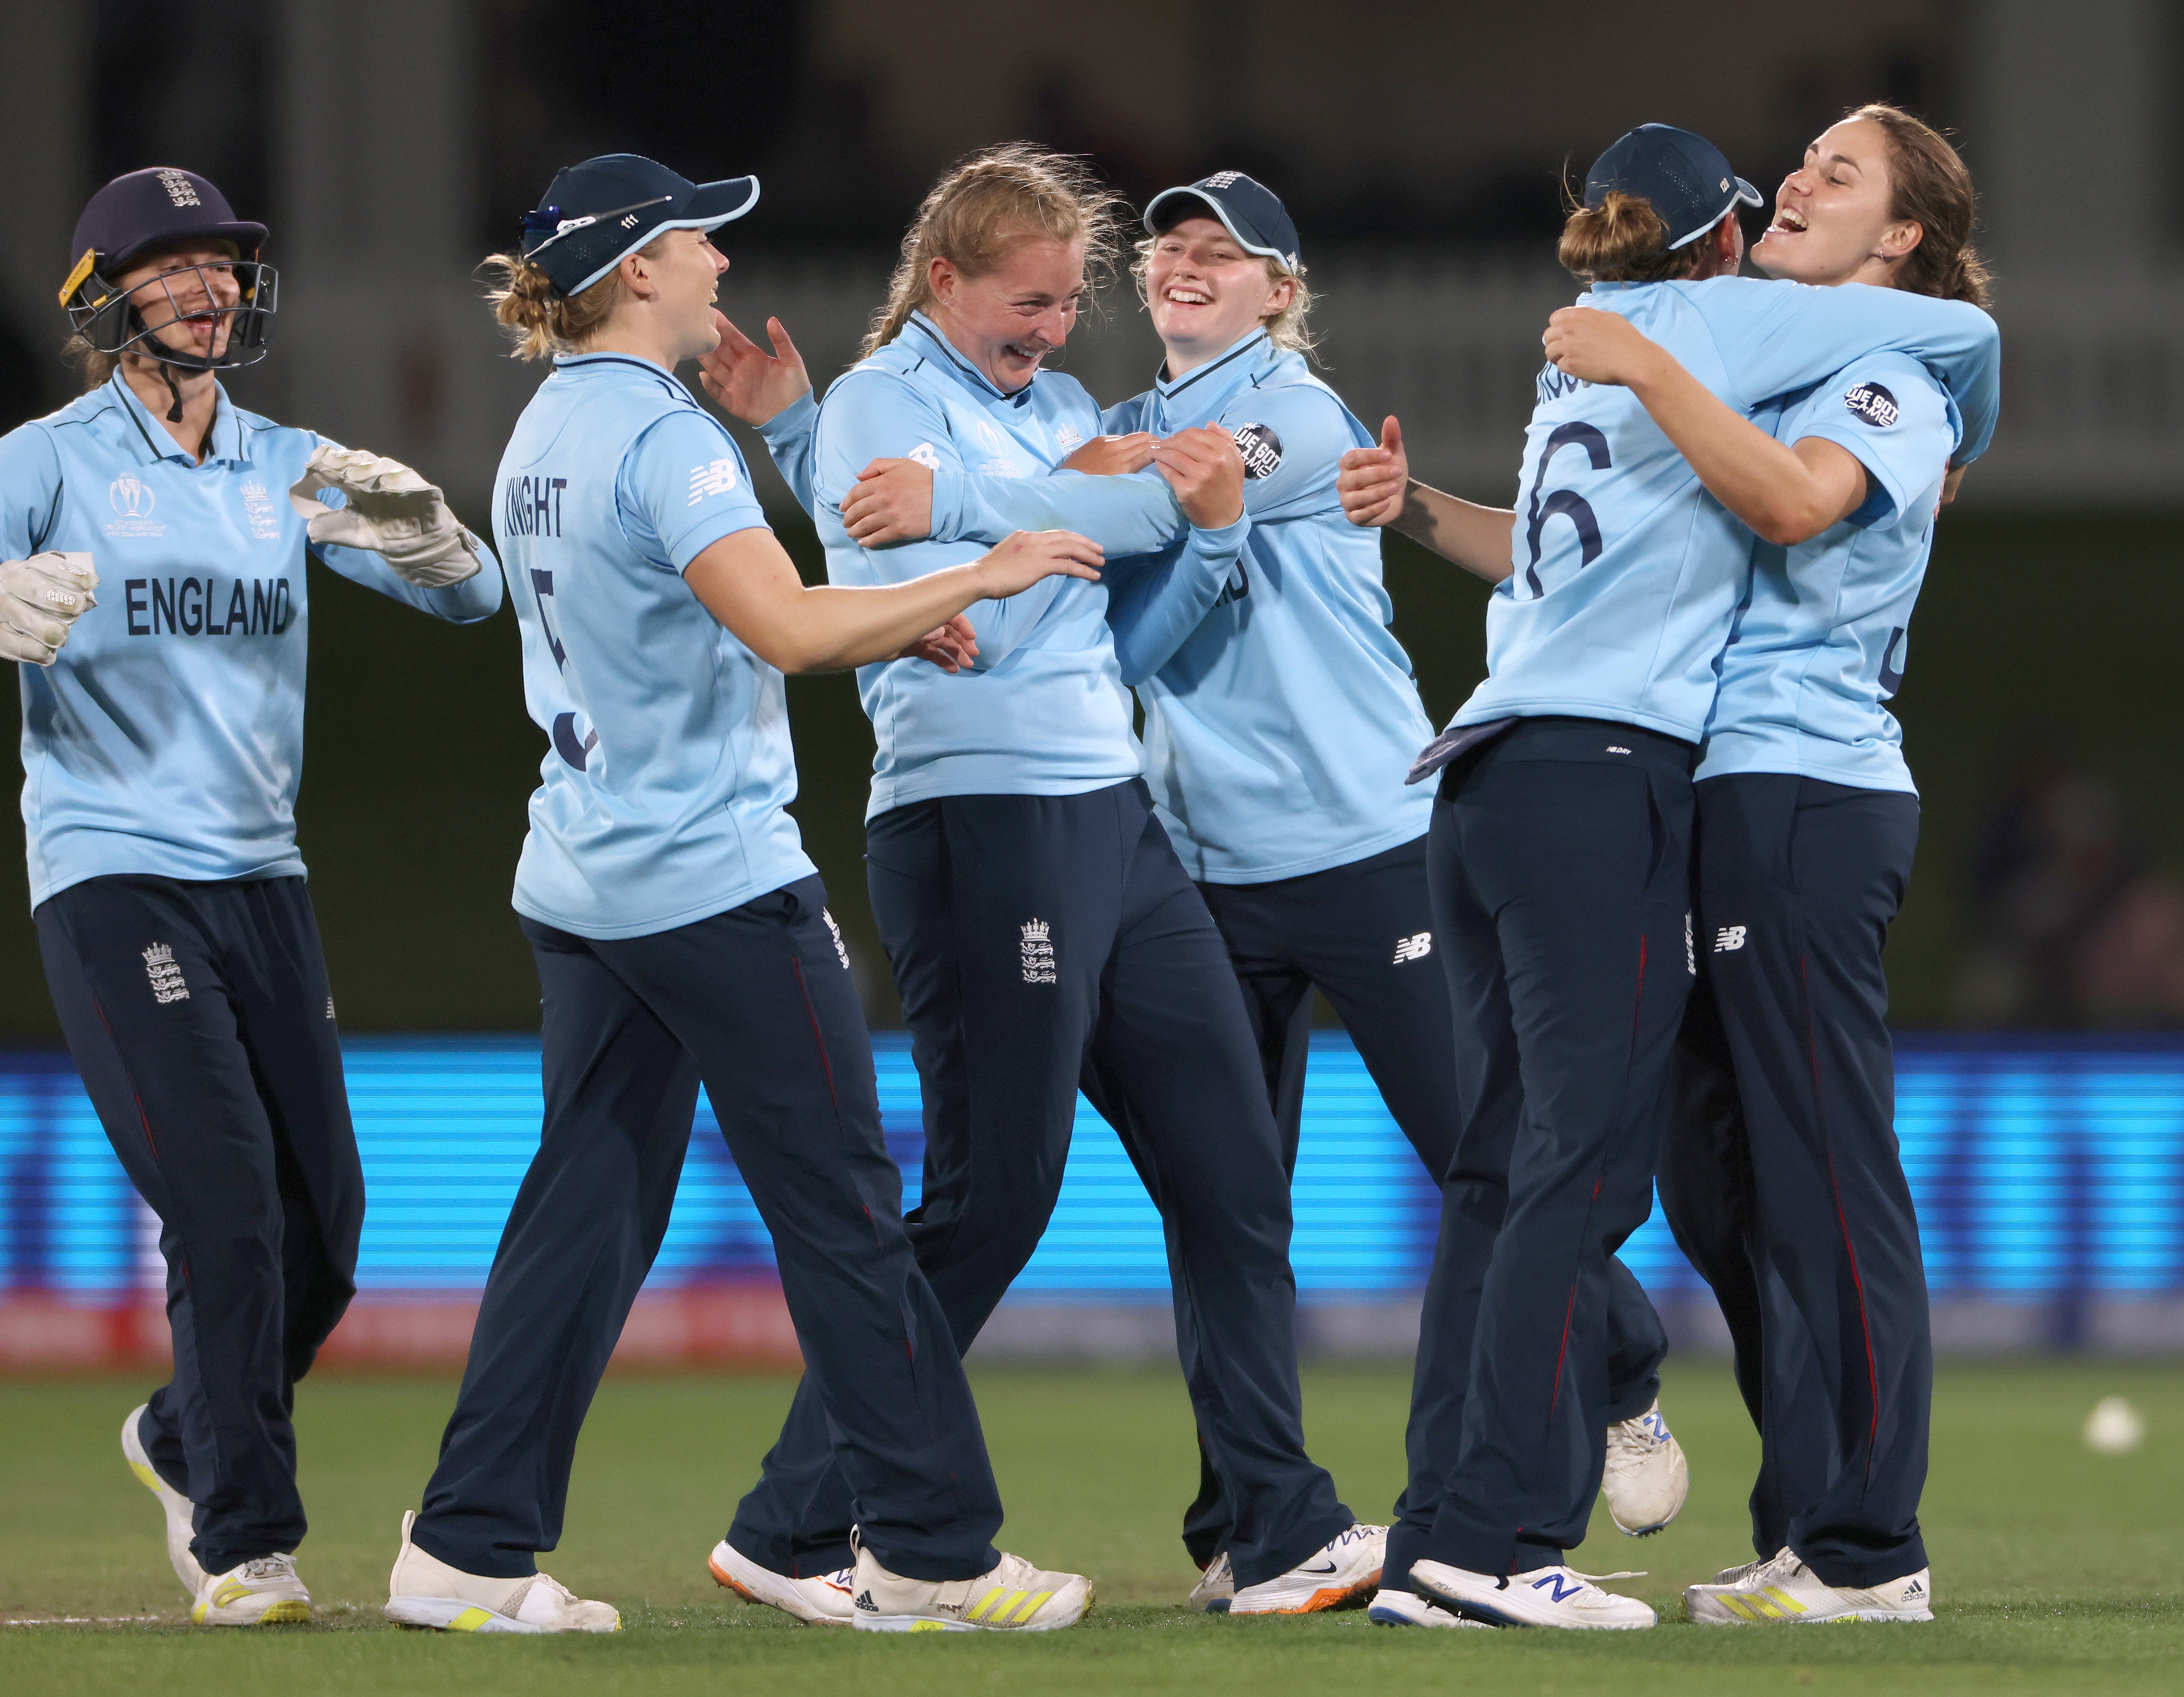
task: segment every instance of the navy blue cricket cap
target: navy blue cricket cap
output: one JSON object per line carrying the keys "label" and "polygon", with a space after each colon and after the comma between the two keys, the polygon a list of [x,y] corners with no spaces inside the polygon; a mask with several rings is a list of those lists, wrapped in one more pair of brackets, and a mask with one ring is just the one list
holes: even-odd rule
{"label": "navy blue cricket cap", "polygon": [[710,231],[748,212],[759,198],[760,182],[751,175],[696,185],[649,158],[627,153],[596,157],[559,171],[536,209],[523,215],[522,253],[545,272],[554,290],[565,298],[577,295],[666,229]]}
{"label": "navy blue cricket cap", "polygon": [[1298,266],[1299,238],[1294,224],[1278,197],[1254,179],[1240,172],[1223,170],[1188,186],[1166,189],[1146,204],[1145,221],[1147,230],[1156,236],[1187,217],[1210,212],[1248,252],[1278,259],[1293,272]]}
{"label": "navy blue cricket cap", "polygon": [[1646,200],[1668,228],[1670,251],[1684,247],[1712,229],[1735,204],[1763,205],[1763,198],[1752,185],[1734,174],[1726,158],[1713,144],[1695,133],[1662,124],[1648,122],[1618,138],[1595,162],[1586,175],[1585,205],[1596,209],[1611,190]]}
{"label": "navy blue cricket cap", "polygon": [[110,280],[133,259],[148,249],[184,242],[223,240],[234,243],[242,259],[254,260],[269,232],[263,224],[237,220],[220,191],[204,177],[177,168],[148,168],[115,177],[92,197],[75,226],[70,251],[72,270],[60,295],[64,305],[95,270]]}

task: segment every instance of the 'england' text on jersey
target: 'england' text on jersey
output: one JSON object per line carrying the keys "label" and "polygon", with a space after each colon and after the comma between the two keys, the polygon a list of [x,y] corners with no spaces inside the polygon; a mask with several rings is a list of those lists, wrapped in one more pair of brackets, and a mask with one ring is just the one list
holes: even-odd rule
{"label": "'england' text on jersey", "polygon": [[562,492],[568,486],[568,479],[531,475],[508,477],[504,487],[504,527],[508,535],[559,537],[562,534]]}
{"label": "'england' text on jersey", "polygon": [[216,578],[125,579],[124,584],[127,632],[131,636],[166,634],[206,636],[285,634],[295,618],[289,580],[250,580],[247,590],[243,580],[231,580],[223,613]]}

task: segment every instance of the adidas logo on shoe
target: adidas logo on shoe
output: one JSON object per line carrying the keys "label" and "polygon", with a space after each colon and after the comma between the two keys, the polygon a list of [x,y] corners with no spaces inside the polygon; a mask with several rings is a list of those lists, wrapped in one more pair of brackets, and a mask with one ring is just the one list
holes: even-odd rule
{"label": "adidas logo on shoe", "polygon": [[1906,1600],[1925,1595],[1925,1588],[1915,1577],[1906,1588],[1903,1594]]}
{"label": "adidas logo on shoe", "polygon": [[859,1594],[854,1600],[854,1606],[858,1610],[872,1613],[878,1612],[877,1605],[872,1597],[871,1592],[867,1589]]}

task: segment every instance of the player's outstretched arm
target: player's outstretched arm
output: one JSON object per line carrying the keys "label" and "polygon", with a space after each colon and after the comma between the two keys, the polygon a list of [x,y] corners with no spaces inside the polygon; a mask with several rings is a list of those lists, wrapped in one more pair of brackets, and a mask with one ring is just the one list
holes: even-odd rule
{"label": "player's outstretched arm", "polygon": [[772,532],[756,526],[725,536],[704,549],[686,570],[686,580],[705,608],[752,651],[784,673],[804,673],[844,670],[912,653],[948,665],[932,648],[954,655],[944,634],[964,609],[979,601],[1011,597],[1050,576],[1066,576],[1098,581],[1102,554],[1096,542],[1069,532],[1052,531],[1013,534],[977,560],[898,583],[871,587],[805,586]]}
{"label": "player's outstretched arm", "polygon": [[1784,444],[1715,396],[1671,354],[1616,313],[1568,307],[1552,314],[1543,342],[1547,359],[1559,369],[1585,381],[1627,387],[1685,459],[1709,492],[1766,541],[1791,547],[1812,538],[1858,509],[1867,498],[1867,476],[1863,464],[1843,447],[1818,437]]}
{"label": "player's outstretched arm", "polygon": [[1450,495],[1411,478],[1399,420],[1391,415],[1384,420],[1379,447],[1346,451],[1340,459],[1336,487],[1346,516],[1360,527],[1391,527],[1486,581],[1499,584],[1513,571],[1513,541],[1514,510],[1489,508]]}
{"label": "player's outstretched arm", "polygon": [[[401,461],[322,442],[289,492],[291,505],[306,521],[306,539],[332,570],[454,623],[476,621],[497,611],[503,596],[501,574],[482,569],[493,563],[491,551],[456,519],[440,490]],[[333,505],[323,500],[326,492],[340,497]]]}

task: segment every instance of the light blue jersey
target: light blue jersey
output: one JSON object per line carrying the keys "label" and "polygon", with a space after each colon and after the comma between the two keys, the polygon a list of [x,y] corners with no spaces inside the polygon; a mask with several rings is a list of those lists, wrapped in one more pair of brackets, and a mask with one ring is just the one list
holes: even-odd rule
{"label": "light blue jersey", "polygon": [[[1688,465],[1627,388],[1581,382],[1548,365],[1541,372],[1522,468],[1513,542],[1513,575],[1493,592],[1487,619],[1489,675],[1452,720],[1457,726],[1524,715],[1573,715],[1631,723],[1696,743],[1713,706],[1719,661],[1751,562],[1751,533],[1702,487]],[[1807,388],[1869,353],[1905,350],[1934,370],[1963,410],[1962,462],[1984,452],[1999,407],[1998,336],[1992,320],[1975,307],[1861,285],[1824,288],[1737,277],[1708,281],[1598,285],[1579,303],[1626,316],[1716,396],[1749,418],[1771,398]]]}
{"label": "light blue jersey", "polygon": [[[963,515],[980,479],[1050,480],[1049,473],[1100,429],[1097,406],[1074,378],[1044,370],[1011,395],[990,384],[922,315],[915,314],[898,337],[839,377],[816,408],[802,403],[769,422],[763,433],[791,488],[813,516],[836,584],[896,583],[978,558],[986,542],[941,538],[990,532],[990,522]],[[952,676],[922,660],[886,661],[859,669],[859,690],[878,744],[867,818],[910,803],[948,794],[1076,794],[1139,776],[1143,763],[1106,618],[1112,574],[1100,583],[1057,575],[1006,601],[980,601],[967,609],[981,650],[973,669]],[[874,459],[908,457],[934,470],[934,536],[921,542],[866,550],[846,536],[839,509],[859,471]],[[1154,473],[1123,480],[1057,474],[1082,490],[1079,530],[1103,545],[1111,560],[1160,548],[1183,524],[1173,497]],[[1225,565],[1234,561],[1245,525],[1194,535],[1191,545]]]}
{"label": "light blue jersey", "polygon": [[783,678],[713,618],[681,576],[707,546],[734,532],[766,526],[741,454],[725,429],[668,373],[647,361],[615,353],[563,359],[524,409],[500,463],[494,524],[520,622],[526,708],[549,739],[515,880],[514,904],[521,914],[588,938],[627,938],[692,923],[815,873],[787,808],[797,789]]}
{"label": "light blue jersey", "polygon": [[1947,464],[1962,438],[1961,420],[1946,391],[1919,361],[1892,353],[1864,358],[1777,411],[1773,433],[1787,444],[1812,437],[1833,442],[1855,456],[1868,470],[1869,497],[1858,511],[1807,542],[1788,548],[1761,542],[1754,548],[1751,587],[1721,660],[1719,688],[1697,778],[1747,771],[1798,774],[1856,787],[1917,793],[1901,752],[1901,726],[1880,704],[1896,692],[1906,665],[1908,624],[1925,572]]}
{"label": "light blue jersey", "polygon": [[308,618],[307,552],[346,577],[454,623],[485,619],[501,604],[501,576],[490,557],[467,582],[439,590],[408,585],[376,554],[305,542],[305,520],[291,508],[287,492],[326,438],[240,410],[219,390],[208,456],[199,465],[116,376],[58,411],[0,437],[0,559],[47,550],[89,553],[98,576],[98,605],[80,617],[50,668],[21,665],[25,817],[32,906],[90,877],[137,873],[195,882],[304,876],[293,823],[303,749]]}
{"label": "light blue jersey", "polygon": [[[1214,422],[1234,434],[1245,457],[1246,534],[1240,559],[1226,570],[1178,538],[1148,562],[1121,565],[1109,614],[1124,680],[1136,686],[1145,710],[1146,774],[1163,822],[1191,876],[1212,883],[1259,883],[1342,866],[1425,834],[1432,796],[1401,782],[1419,744],[1432,735],[1407,656],[1388,627],[1394,611],[1382,580],[1379,535],[1348,523],[1334,489],[1340,454],[1373,440],[1302,359],[1256,331],[1217,359],[1108,410],[1103,431],[1164,435]],[[981,481],[964,504],[967,522],[983,503],[989,531],[1077,525],[1088,490],[1059,477],[1038,485]],[[1157,504],[1138,485],[1144,522],[1161,523]],[[1095,480],[1117,487],[1097,493],[1112,504],[1132,487],[1129,480]]]}

